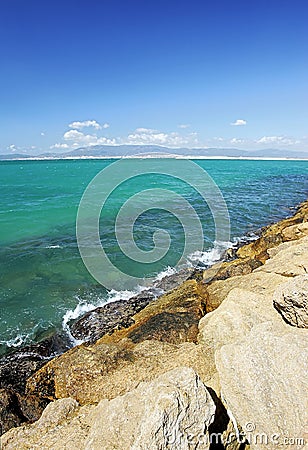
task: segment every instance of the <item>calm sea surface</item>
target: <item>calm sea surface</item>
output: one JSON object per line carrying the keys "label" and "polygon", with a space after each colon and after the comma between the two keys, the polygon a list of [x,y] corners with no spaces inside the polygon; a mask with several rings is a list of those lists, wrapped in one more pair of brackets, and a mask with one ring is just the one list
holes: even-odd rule
{"label": "calm sea surface", "polygon": [[[77,209],[83,193],[92,178],[113,161],[109,160],[64,160],[58,161],[16,161],[0,162],[1,195],[0,200],[0,355],[10,347],[37,340],[48,330],[61,329],[69,319],[110,299],[114,299],[125,295],[116,291],[108,292],[86,270],[77,247],[75,230]],[[308,190],[308,161],[284,161],[200,160],[195,162],[206,170],[220,188],[228,207],[231,223],[231,241],[274,221],[292,214],[291,208],[306,199]],[[114,232],[115,217],[121,204],[135,193],[158,185],[173,190],[184,197],[194,207],[203,223],[204,235],[204,251],[199,259],[205,264],[212,261],[215,236],[213,220],[209,211],[195,191],[176,178],[171,181],[163,176],[148,175],[136,178],[132,183],[114,191],[101,217],[101,238],[110,260],[122,270],[139,277],[158,274],[175,265],[183,249],[183,229],[181,223],[171,214],[161,208],[152,209],[141,215],[134,225],[134,235],[137,245],[144,250],[150,250],[153,246],[153,234],[158,228],[168,230],[171,238],[170,251],[162,260],[150,265],[129,261],[123,256]],[[177,167],[178,162],[174,160],[170,163]]]}

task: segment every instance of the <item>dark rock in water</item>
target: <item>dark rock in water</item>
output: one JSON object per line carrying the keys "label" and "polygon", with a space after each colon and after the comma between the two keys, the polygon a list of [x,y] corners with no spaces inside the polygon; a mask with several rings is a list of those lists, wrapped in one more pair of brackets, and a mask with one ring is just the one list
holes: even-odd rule
{"label": "dark rock in water", "polygon": [[20,409],[18,400],[17,395],[13,390],[9,389],[0,389],[0,435],[10,429],[10,428],[19,426],[22,423],[26,421],[26,419]]}
{"label": "dark rock in water", "polygon": [[29,377],[38,370],[54,356],[62,353],[69,348],[69,343],[66,337],[58,334],[54,334],[37,344],[29,345],[22,348],[5,356],[0,359],[0,431],[4,432],[14,426],[18,426],[23,422],[37,420],[48,403],[46,400],[42,401],[33,396],[26,395],[26,382]]}
{"label": "dark rock in water", "polygon": [[167,293],[180,286],[186,280],[194,278],[194,277],[198,272],[196,269],[192,268],[185,268],[173,274],[168,276],[168,275],[161,279],[161,280],[154,283],[154,287],[157,289],[161,289],[164,293]]}
{"label": "dark rock in water", "polygon": [[134,323],[132,317],[146,307],[150,302],[154,300],[160,295],[164,293],[169,292],[181,285],[185,280],[193,278],[200,274],[201,278],[203,274],[195,269],[184,269],[154,283],[152,288],[141,292],[140,294],[129,299],[116,301],[97,308],[85,314],[70,326],[70,331],[72,336],[77,339],[89,342],[94,342],[106,334],[122,328],[127,328]]}
{"label": "dark rock in water", "polygon": [[68,339],[64,336],[55,333],[54,335],[36,344],[29,345],[17,350],[14,352],[5,356],[0,359],[0,388],[11,388],[20,393],[24,393],[25,386],[27,378],[30,376],[47,362],[51,358],[66,351],[70,346]]}
{"label": "dark rock in water", "polygon": [[76,339],[85,340],[90,342],[94,342],[104,335],[117,329],[126,328],[134,323],[132,317],[139,312],[155,299],[155,290],[146,290],[138,295],[127,300],[121,300],[109,303],[105,305],[87,313],[75,322],[70,328],[72,336]]}

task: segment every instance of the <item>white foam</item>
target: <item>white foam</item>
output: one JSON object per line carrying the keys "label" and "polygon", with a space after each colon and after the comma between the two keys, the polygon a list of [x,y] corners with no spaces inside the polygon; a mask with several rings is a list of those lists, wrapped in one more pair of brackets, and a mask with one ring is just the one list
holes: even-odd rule
{"label": "white foam", "polygon": [[200,263],[206,267],[208,267],[219,261],[222,257],[224,253],[228,248],[233,247],[235,244],[231,242],[215,241],[213,248],[205,252],[199,251],[194,252],[193,254],[189,255],[188,260],[194,265]]}
{"label": "white foam", "polygon": [[8,340],[0,340],[0,344],[2,345],[6,345],[8,347],[18,347],[22,345],[26,342],[29,337],[29,334],[18,334],[16,337]]}
{"label": "white foam", "polygon": [[176,269],[169,266],[166,269],[161,272],[155,277],[154,282],[159,281],[160,281],[164,278],[175,274],[177,272]]}
{"label": "white foam", "polygon": [[47,249],[58,249],[63,248],[59,245],[50,245],[45,247]]}

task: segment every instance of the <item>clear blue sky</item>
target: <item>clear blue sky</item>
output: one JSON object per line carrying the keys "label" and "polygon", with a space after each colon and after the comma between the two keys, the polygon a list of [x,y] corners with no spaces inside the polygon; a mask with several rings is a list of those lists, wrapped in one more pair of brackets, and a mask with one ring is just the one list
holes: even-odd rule
{"label": "clear blue sky", "polygon": [[45,151],[61,151],[83,145],[106,143],[153,143],[175,146],[203,146],[249,148],[275,148],[308,150],[308,0],[219,0],[205,1],[157,0],[153,1],[119,0],[74,1],[66,0],[0,0],[0,49],[1,59],[0,82],[0,153],[20,151],[38,153]]}

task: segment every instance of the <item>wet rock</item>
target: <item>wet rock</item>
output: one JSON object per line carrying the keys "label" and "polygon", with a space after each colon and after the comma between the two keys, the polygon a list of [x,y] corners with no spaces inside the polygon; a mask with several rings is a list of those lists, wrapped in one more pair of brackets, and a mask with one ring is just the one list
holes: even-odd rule
{"label": "wet rock", "polygon": [[21,394],[24,394],[26,383],[27,378],[40,368],[56,355],[62,353],[68,349],[71,345],[67,337],[63,335],[55,334],[45,339],[39,343],[25,346],[5,356],[0,359],[0,387],[6,387],[12,389]]}
{"label": "wet rock", "polygon": [[16,394],[13,390],[9,389],[0,389],[0,435],[10,429],[10,428],[19,426],[22,423],[26,421],[26,419],[20,409],[18,399]]}
{"label": "wet rock", "polygon": [[199,271],[197,269],[191,268],[186,268],[184,269],[179,271],[171,275],[166,276],[160,280],[155,282],[154,284],[154,288],[159,289],[163,292],[167,293],[174,289],[178,287],[184,282],[189,279],[193,279],[198,276]]}
{"label": "wet rock", "polygon": [[70,331],[73,337],[80,340],[85,340],[90,342],[94,342],[106,334],[118,329],[127,328],[134,323],[133,316],[139,312],[155,299],[155,295],[153,290],[149,290],[127,300],[119,300],[105,305],[87,313],[70,326]]}
{"label": "wet rock", "polygon": [[85,314],[70,326],[70,332],[75,339],[81,340],[89,342],[94,342],[106,334],[123,328],[127,328],[134,324],[133,316],[138,313],[148,305],[151,301],[155,300],[158,296],[171,291],[179,286],[188,279],[192,279],[196,277],[201,276],[201,272],[195,269],[188,268],[171,275],[168,275],[153,284],[151,288],[143,291],[139,294],[127,300],[121,300],[104,305],[93,310]]}
{"label": "wet rock", "polygon": [[69,348],[69,343],[66,337],[55,334],[37,344],[29,345],[1,358],[0,363],[0,416],[1,420],[0,427],[4,431],[25,421],[33,421],[38,419],[49,400],[36,397],[25,393],[27,379],[34,373],[42,367],[54,356],[58,353],[62,353]]}
{"label": "wet rock", "polygon": [[[127,329],[117,330],[110,335],[105,335],[93,344],[83,344],[70,350],[59,357],[51,361],[29,379],[27,385],[27,394],[49,399],[68,397],[74,398],[82,404],[97,401],[105,396],[116,392],[118,396],[139,380],[140,381],[166,370],[166,366],[174,363],[177,367],[180,361],[168,361],[170,357],[163,358],[159,352],[164,346],[157,344],[157,355],[154,351],[147,359],[146,355],[138,353],[139,345],[143,342],[159,342],[166,345],[179,345],[185,341],[196,342],[198,331],[198,323],[204,312],[203,286],[194,280],[185,282],[181,287],[152,302],[145,308],[133,317],[135,323]],[[153,367],[154,361],[157,361],[157,367]]]}
{"label": "wet rock", "polygon": [[280,313],[287,323],[296,327],[303,328],[308,328],[308,275],[302,275],[294,278],[283,284],[275,291],[273,300],[274,306]]}

